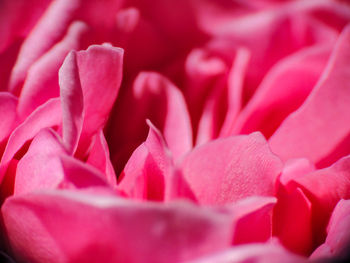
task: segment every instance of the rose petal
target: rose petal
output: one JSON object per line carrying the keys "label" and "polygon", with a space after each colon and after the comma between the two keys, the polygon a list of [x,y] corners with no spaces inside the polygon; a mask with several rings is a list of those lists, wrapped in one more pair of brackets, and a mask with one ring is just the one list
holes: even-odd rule
{"label": "rose petal", "polygon": [[25,143],[33,138],[41,129],[45,128],[58,126],[61,124],[62,118],[60,105],[60,101],[57,99],[51,99],[41,106],[40,106],[20,125],[13,131],[9,139],[3,155],[1,161],[0,178],[0,182],[2,181],[3,177],[6,172],[7,167],[9,163],[14,156],[21,148]]}
{"label": "rose petal", "polygon": [[228,250],[198,259],[199,260],[188,261],[188,263],[210,263],[214,262],[227,263],[268,263],[278,263],[283,261],[285,263],[298,263],[307,262],[307,258],[303,258],[291,253],[278,244],[268,244],[255,244],[243,245],[237,246]]}
{"label": "rose petal", "polygon": [[17,115],[16,111],[17,103],[17,98],[10,93],[6,92],[0,92],[0,120],[1,118],[0,127],[0,143],[2,143],[10,134],[13,128],[15,127],[16,123]]}
{"label": "rose petal", "polygon": [[323,70],[328,59],[331,49],[331,45],[317,45],[310,48],[302,50],[278,62],[269,72],[264,78],[262,82],[249,102],[240,115],[236,122],[231,134],[241,133],[246,134],[260,130],[268,139],[284,119],[292,112],[296,110],[300,106],[311,91]]}
{"label": "rose petal", "polygon": [[[133,86],[126,95],[121,97],[117,103],[111,121],[113,123],[107,133],[107,137],[110,138],[109,143],[111,151],[112,160],[114,163],[117,174],[120,172],[133,150],[143,142],[146,138],[148,129],[145,120],[150,119],[160,130],[164,135],[165,140],[170,149],[173,154],[175,160],[191,149],[192,145],[192,137],[191,124],[186,105],[182,94],[169,80],[156,73],[147,73],[145,72],[138,75]],[[130,114],[130,105],[138,105],[133,108],[132,114]],[[131,138],[127,140],[124,138]]]}
{"label": "rose petal", "polygon": [[110,156],[108,146],[104,135],[102,130],[100,130],[96,135],[89,154],[88,158],[86,162],[87,163],[95,167],[101,171],[105,176],[107,181],[113,186],[116,186],[117,182],[117,178],[110,160]]}
{"label": "rose petal", "polygon": [[122,49],[104,45],[100,46],[95,45],[90,47],[85,51],[81,51],[77,52],[77,69],[79,72],[74,73],[79,75],[83,94],[84,114],[84,120],[82,132],[79,144],[78,153],[83,154],[91,143],[91,137],[96,134],[99,130],[103,128],[109,116],[112,107],[118,93],[122,77],[123,53]]}
{"label": "rose petal", "polygon": [[70,26],[66,35],[63,40],[58,43],[31,65],[28,71],[28,74],[21,92],[19,100],[18,111],[22,118],[28,115],[37,107],[51,98],[59,97],[59,92],[58,77],[57,73],[69,51],[78,49],[82,47],[82,42],[88,31],[87,25],[81,22],[73,22]]}
{"label": "rose petal", "polygon": [[332,211],[335,206],[340,199],[350,199],[350,193],[348,189],[350,189],[350,157],[344,157],[328,168],[321,169],[299,177],[293,180],[304,193],[311,202],[312,206],[312,223],[314,239],[314,244],[318,244],[322,243],[325,237],[325,230]]}
{"label": "rose petal", "polygon": [[[348,61],[350,60],[350,27],[347,27],[341,35],[325,70],[317,85],[308,98],[300,108],[289,116],[269,140],[272,150],[284,160],[300,157],[306,157],[319,166],[323,167],[329,165],[339,158],[343,154],[349,153],[349,146],[350,120],[349,115],[343,113],[350,111],[350,69]],[[313,134],[317,134],[316,138]]]}
{"label": "rose petal", "polygon": [[327,228],[327,237],[325,243],[316,249],[311,256],[312,259],[321,258],[331,258],[342,259],[344,260],[349,259],[350,237],[350,200],[340,200],[336,206],[333,212]]}
{"label": "rose petal", "polygon": [[232,202],[251,195],[259,195],[268,196],[274,194],[275,181],[282,168],[282,164],[279,158],[271,152],[263,136],[259,133],[254,133],[247,136],[235,136],[223,139],[219,139],[198,147],[186,156],[180,165],[181,172],[200,203],[207,204],[222,204]]}
{"label": "rose petal", "polygon": [[62,38],[73,18],[74,14],[79,6],[79,1],[64,0],[60,1],[52,1],[50,5],[34,28],[25,40],[22,46],[15,66],[12,72],[9,90],[17,95],[21,89],[21,87],[26,77],[29,67],[41,56]]}
{"label": "rose petal", "polygon": [[162,204],[137,202],[106,195],[77,192],[61,190],[35,193],[8,198],[2,208],[2,214],[6,231],[12,249],[18,260],[28,262],[63,262],[67,261],[82,262],[143,262],[180,262],[229,247],[232,239],[231,214],[199,207],[184,202],[178,203]]}

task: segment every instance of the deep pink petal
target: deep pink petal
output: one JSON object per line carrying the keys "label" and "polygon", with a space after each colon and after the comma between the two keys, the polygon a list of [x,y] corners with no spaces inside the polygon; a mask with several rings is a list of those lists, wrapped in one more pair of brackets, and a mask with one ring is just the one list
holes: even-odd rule
{"label": "deep pink petal", "polygon": [[311,258],[315,259],[326,258],[335,258],[347,260],[350,255],[349,249],[350,247],[350,200],[340,200],[334,210],[331,217],[327,230],[327,237],[324,244],[317,248],[312,255]]}
{"label": "deep pink petal", "polygon": [[[139,74],[135,81],[133,86],[125,96],[121,96],[114,109],[114,113],[111,120],[112,124],[106,136],[110,138],[109,142],[112,160],[114,162],[117,173],[121,170],[134,149],[142,143],[146,138],[148,129],[146,123],[146,119],[150,119],[155,125],[164,135],[165,140],[175,159],[177,159],[192,148],[192,135],[191,124],[186,105],[182,94],[171,82],[162,76],[156,73],[143,72]],[[130,105],[138,105],[134,107],[130,112]]]}
{"label": "deep pink petal", "polygon": [[209,204],[222,204],[232,202],[251,195],[258,195],[269,196],[274,194],[275,181],[282,168],[282,164],[279,158],[272,153],[269,148],[266,141],[260,133],[254,133],[250,135],[235,136],[223,139],[219,139],[203,145],[195,149],[185,157],[180,166],[182,172],[184,177],[200,203]]}
{"label": "deep pink petal", "polygon": [[58,75],[57,73],[69,51],[81,49],[84,37],[86,37],[88,30],[87,26],[81,22],[74,22],[69,27],[66,36],[51,49],[32,64],[28,71],[28,74],[20,95],[19,102],[18,111],[22,118],[28,115],[37,107],[45,102],[50,98],[59,97],[59,88]]}
{"label": "deep pink petal", "polygon": [[264,242],[270,239],[272,235],[272,211],[276,202],[276,198],[270,197],[251,197],[241,200],[234,204],[232,208],[234,212],[235,221],[234,231],[234,235],[233,244],[235,245],[247,243]]}
{"label": "deep pink petal", "polygon": [[60,190],[41,192],[8,198],[2,208],[2,214],[6,231],[12,249],[18,260],[29,262],[65,262],[69,261],[80,262],[143,262],[153,262],[180,262],[218,251],[229,247],[232,239],[232,218],[230,213],[200,207],[184,202],[164,204],[137,202],[108,195],[86,193]]}
{"label": "deep pink petal", "polygon": [[61,125],[62,118],[60,101],[57,99],[51,99],[46,103],[39,107],[20,125],[13,131],[9,139],[3,155],[1,160],[0,181],[2,180],[10,161],[26,142],[32,139],[41,129],[51,127],[56,127]]}
{"label": "deep pink petal", "polygon": [[261,84],[256,91],[254,95],[240,115],[231,133],[240,133],[247,134],[259,130],[268,138],[270,137],[284,119],[292,112],[299,108],[314,86],[322,72],[328,59],[331,49],[331,45],[322,45],[304,49],[278,62],[269,72],[264,78]]}
{"label": "deep pink petal", "polygon": [[79,144],[78,153],[84,154],[91,142],[91,137],[96,134],[99,130],[103,128],[109,116],[110,112],[118,93],[122,78],[123,58],[123,49],[113,47],[106,45],[98,46],[96,45],[90,47],[85,51],[81,51],[77,52],[77,64],[83,96],[84,108],[84,117],[83,128]]}
{"label": "deep pink petal", "polygon": [[190,261],[187,263],[211,263],[215,262],[226,263],[277,263],[283,262],[286,263],[304,263],[308,262],[306,258],[300,257],[296,255],[291,253],[284,248],[278,244],[274,244],[266,243],[265,244],[257,243],[258,244],[241,245],[222,252],[207,256],[197,260]]}
{"label": "deep pink petal", "polygon": [[348,114],[343,114],[350,111],[350,67],[348,62],[350,59],[350,27],[346,27],[339,39],[327,66],[322,76],[313,91],[302,106],[288,117],[274,134],[269,141],[273,152],[279,155],[283,160],[287,160],[291,158],[306,157],[319,166],[323,167],[332,163],[349,152],[350,119]]}
{"label": "deep pink petal", "polygon": [[111,184],[109,185],[115,186],[117,182],[117,178],[115,173],[111,162],[110,157],[108,146],[104,135],[102,130],[100,130],[95,136],[88,158],[86,162],[100,170],[105,176],[107,181]]}
{"label": "deep pink petal", "polygon": [[78,67],[77,62],[77,57],[76,52],[72,51],[66,58],[59,72],[60,95],[62,108],[62,113],[63,141],[66,147],[70,154],[73,154],[77,148],[79,140],[83,126],[84,110],[83,93],[81,85]]}
{"label": "deep pink petal", "polygon": [[18,100],[17,99],[17,98],[10,93],[4,92],[0,92],[0,143],[9,136],[16,124],[17,114],[16,109]]}
{"label": "deep pink petal", "polygon": [[312,204],[312,222],[314,241],[316,245],[323,241],[325,237],[325,232],[328,221],[335,206],[340,199],[350,199],[350,157],[344,157],[328,168],[320,169],[294,179],[294,181],[297,185],[305,194]]}
{"label": "deep pink petal", "polygon": [[79,6],[79,1],[64,0],[60,1],[52,1],[50,5],[34,28],[25,40],[22,46],[15,66],[12,72],[9,90],[18,94],[26,77],[28,70],[33,63],[59,41],[64,35],[73,18],[76,11]]}

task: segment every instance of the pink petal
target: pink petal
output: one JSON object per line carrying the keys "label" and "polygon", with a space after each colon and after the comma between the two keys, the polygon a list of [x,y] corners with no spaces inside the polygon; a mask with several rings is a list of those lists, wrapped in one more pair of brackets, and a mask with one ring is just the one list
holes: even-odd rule
{"label": "pink petal", "polygon": [[47,102],[41,106],[36,109],[26,120],[13,131],[9,139],[3,155],[1,160],[0,181],[1,182],[8,166],[10,161],[26,142],[32,139],[41,129],[51,127],[56,127],[60,125],[62,120],[60,102],[58,99],[52,99]]}
{"label": "pink petal", "polygon": [[278,263],[282,262],[287,263],[304,263],[308,262],[306,258],[303,258],[291,253],[278,244],[268,244],[270,243],[261,244],[257,243],[257,244],[242,245],[234,247],[224,251],[208,256],[202,258],[197,260],[190,261],[187,263],[212,263],[214,262],[227,263]]}
{"label": "pink petal", "polygon": [[273,152],[277,154],[284,160],[300,157],[306,157],[319,166],[324,167],[335,161],[340,157],[346,155],[349,151],[350,142],[349,138],[350,130],[350,119],[348,114],[343,114],[350,111],[350,69],[348,61],[350,60],[350,27],[347,27],[341,35],[330,59],[327,67],[315,88],[303,105],[295,112],[288,117],[274,134],[269,141]]}
{"label": "pink petal", "polygon": [[235,245],[247,243],[260,242],[264,242],[270,239],[272,234],[272,211],[274,206],[276,202],[276,198],[270,197],[251,197],[241,200],[234,204],[232,210],[234,211],[235,223],[233,244]]}
{"label": "pink petal", "polygon": [[32,64],[62,38],[73,18],[75,12],[79,6],[78,1],[63,0],[61,1],[52,1],[50,5],[34,28],[24,42],[22,46],[15,66],[12,72],[10,83],[10,91],[17,94],[20,90],[23,83],[26,77],[28,70]]}
{"label": "pink petal", "polygon": [[28,71],[27,77],[20,95],[18,110],[22,118],[28,115],[37,107],[51,98],[59,96],[58,74],[57,73],[69,51],[81,48],[84,37],[86,37],[88,30],[87,26],[81,22],[75,22],[71,24],[65,37],[51,49],[32,64]]}
{"label": "pink petal", "polygon": [[[192,145],[192,136],[191,125],[185,101],[182,94],[175,86],[162,76],[156,73],[141,73],[135,80],[133,87],[128,92],[128,94],[120,98],[116,105],[114,113],[111,120],[112,125],[107,134],[111,150],[112,161],[115,163],[117,173],[123,168],[124,164],[134,149],[144,141],[147,135],[147,128],[145,120],[150,119],[160,130],[164,135],[165,140],[170,149],[173,154],[175,160],[191,149]],[[134,108],[130,105],[138,105]],[[129,113],[132,108],[132,114]]]}
{"label": "pink petal", "polygon": [[84,114],[84,119],[83,128],[79,144],[78,153],[84,153],[90,144],[91,142],[91,137],[96,134],[99,130],[103,128],[110,114],[111,109],[117,96],[120,86],[122,77],[123,57],[123,51],[122,49],[109,46],[99,46],[91,46],[85,51],[81,51],[77,52],[77,68],[79,72],[75,73],[80,77],[80,81],[83,94]]}
{"label": "pink petal", "polygon": [[271,153],[266,141],[260,133],[254,133],[247,136],[235,136],[223,139],[219,139],[198,147],[188,154],[181,163],[180,168],[184,177],[200,203],[207,204],[222,204],[232,202],[251,195],[258,195],[269,196],[274,195],[275,180],[282,168],[282,164],[279,158]]}
{"label": "pink petal", "polygon": [[311,91],[323,70],[330,54],[331,45],[320,45],[304,49],[278,62],[269,72],[265,77],[252,98],[242,112],[239,117],[231,133],[239,133],[248,134],[259,129],[268,139],[280,124],[289,114],[297,109],[304,101]]}
{"label": "pink petal", "polygon": [[229,247],[232,237],[232,219],[230,213],[199,207],[183,202],[163,204],[137,202],[106,195],[61,190],[41,192],[8,198],[2,208],[2,214],[7,235],[12,249],[18,260],[28,262],[113,262],[159,262],[180,262],[218,251]]}
{"label": "pink petal", "polygon": [[350,200],[340,200],[333,211],[327,230],[327,237],[324,244],[317,248],[311,256],[312,259],[328,258],[349,259],[350,237]]}
{"label": "pink petal", "polygon": [[326,226],[332,211],[335,206],[340,199],[350,199],[350,193],[348,189],[350,189],[350,157],[346,157],[341,159],[331,166],[330,167],[315,171],[295,179],[294,182],[300,187],[312,204],[312,218],[313,234],[315,237],[314,244],[320,244],[320,242],[324,240]]}
{"label": "pink petal", "polygon": [[16,124],[17,115],[16,111],[17,103],[17,98],[10,93],[6,92],[0,92],[0,143],[1,143],[8,137],[15,126]]}
{"label": "pink petal", "polygon": [[77,57],[76,53],[72,51],[66,58],[59,72],[60,92],[61,97],[62,113],[63,141],[65,146],[70,154],[73,154],[77,148],[83,125],[83,117],[84,112],[83,93],[81,85],[77,62]]}
{"label": "pink petal", "polygon": [[117,183],[117,178],[110,160],[110,156],[108,146],[104,135],[102,130],[100,130],[95,136],[88,158],[86,162],[87,163],[95,167],[105,175],[106,179],[110,184],[110,185],[115,186]]}
{"label": "pink petal", "polygon": [[104,179],[102,174],[92,167],[77,160],[69,156],[58,135],[52,130],[48,130],[44,129],[38,133],[33,140],[27,152],[18,163],[17,168],[15,182],[14,194],[22,194],[34,191],[35,190],[55,188],[84,188],[94,186],[108,186]]}
{"label": "pink petal", "polygon": [[49,0],[33,0],[35,1],[19,0],[15,1],[9,0],[2,0],[0,3],[0,33],[1,31],[0,40],[0,54],[4,50],[15,41],[16,38],[22,38],[26,37],[29,32],[34,26],[51,1]]}

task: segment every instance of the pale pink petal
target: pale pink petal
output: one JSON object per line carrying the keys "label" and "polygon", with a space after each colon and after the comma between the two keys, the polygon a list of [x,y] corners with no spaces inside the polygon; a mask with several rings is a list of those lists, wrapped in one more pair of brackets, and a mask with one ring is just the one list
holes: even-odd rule
{"label": "pale pink petal", "polygon": [[255,195],[272,196],[275,192],[275,181],[282,168],[282,163],[279,158],[272,153],[269,148],[266,141],[260,133],[254,133],[250,135],[233,136],[223,139],[218,139],[203,145],[196,148],[186,156],[180,165],[181,172],[200,203],[207,204],[222,204],[232,202],[248,196]]}
{"label": "pale pink petal", "polygon": [[12,249],[18,260],[29,262],[116,262],[138,262],[143,263],[180,262],[218,251],[229,247],[232,239],[232,216],[227,212],[200,207],[184,202],[164,204],[137,202],[108,195],[86,193],[75,191],[60,190],[41,192],[8,198],[2,208],[2,214],[7,235]]}
{"label": "pale pink petal", "polygon": [[[104,127],[118,93],[121,84],[123,63],[123,50],[121,49],[105,45],[101,46],[94,45],[89,47],[86,51],[81,51],[77,52],[77,67],[83,95],[84,115],[83,129],[79,143],[78,154],[84,154],[91,142],[91,137]],[[70,103],[75,103],[74,100]]]}
{"label": "pale pink petal", "polygon": [[292,112],[299,108],[309,94],[316,83],[324,68],[328,59],[331,49],[331,45],[322,45],[304,49],[278,62],[269,72],[264,78],[261,84],[256,91],[254,95],[241,113],[230,134],[240,133],[247,134],[259,130],[268,138],[270,137],[284,119]]}
{"label": "pale pink petal", "polygon": [[68,150],[70,154],[73,154],[77,148],[83,125],[84,112],[83,93],[81,85],[78,67],[77,62],[77,57],[76,52],[73,51],[68,54],[59,72],[59,76],[60,94],[62,109],[62,125],[63,141],[67,150]]}
{"label": "pale pink petal", "polygon": [[[51,127],[56,127],[61,125],[62,118],[61,113],[61,107],[59,99],[52,99],[47,102],[41,106],[36,109],[26,120],[13,131],[9,139],[3,155],[1,160],[0,181],[2,180],[10,161],[15,155],[24,145],[26,142],[31,140],[41,129]],[[21,156],[17,157],[20,158]]]}
{"label": "pale pink petal", "polygon": [[221,263],[281,263],[279,262],[288,263],[304,263],[308,262],[306,258],[301,257],[291,253],[284,248],[278,244],[274,244],[266,243],[262,244],[257,242],[256,244],[242,245],[208,256],[202,258],[197,260],[189,261],[186,263],[214,263],[212,262]]}
{"label": "pale pink petal", "polygon": [[57,73],[69,51],[73,50],[77,50],[82,47],[82,43],[87,34],[88,30],[87,26],[81,22],[74,22],[69,27],[66,36],[46,53],[36,61],[33,64],[28,70],[28,74],[21,92],[19,99],[18,111],[22,118],[28,115],[37,107],[45,102],[49,99],[55,97],[59,97],[59,88],[58,75]]}
{"label": "pale pink petal", "polygon": [[110,185],[115,186],[117,183],[117,178],[110,160],[110,156],[108,146],[104,135],[102,130],[100,130],[95,136],[88,158],[86,162],[87,163],[95,167],[99,170],[105,175],[106,179],[110,184]]}
{"label": "pale pink petal", "polygon": [[75,0],[63,0],[61,1],[52,1],[50,5],[34,28],[25,40],[22,46],[15,66],[13,69],[11,77],[9,90],[14,93],[18,94],[25,79],[29,68],[34,62],[46,52],[63,37],[69,25],[72,21],[74,14],[79,6],[79,1]]}
{"label": "pale pink petal", "polygon": [[300,157],[305,157],[309,159],[317,165],[323,167],[332,163],[349,152],[350,141],[349,137],[350,131],[350,120],[349,115],[345,113],[350,111],[350,67],[348,62],[350,59],[350,27],[347,27],[341,35],[325,70],[317,85],[302,106],[288,117],[269,140],[272,150],[284,160]]}
{"label": "pale pink petal", "polygon": [[186,105],[182,94],[169,80],[156,73],[151,73],[145,72],[139,74],[135,81],[133,86],[125,96],[121,96],[115,107],[114,115],[111,120],[111,126],[107,133],[107,137],[110,138],[109,143],[111,151],[112,160],[118,174],[123,167],[125,163],[134,149],[144,141],[147,135],[147,130],[146,119],[150,119],[160,130],[164,136],[166,142],[173,155],[175,160],[191,149],[192,145],[192,135],[191,124]]}
{"label": "pale pink petal", "polygon": [[350,253],[350,215],[350,200],[340,200],[333,211],[331,218],[328,225],[327,232],[327,237],[324,244],[323,244],[315,250],[311,256],[311,258],[316,259],[326,258],[341,259],[349,259]]}

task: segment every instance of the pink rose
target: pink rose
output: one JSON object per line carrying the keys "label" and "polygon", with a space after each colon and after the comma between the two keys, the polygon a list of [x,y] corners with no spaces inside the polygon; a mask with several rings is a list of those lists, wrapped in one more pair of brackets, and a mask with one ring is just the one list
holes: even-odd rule
{"label": "pink rose", "polygon": [[0,4],[0,171],[1,223],[0,260],[21,262],[175,262],[324,262],[348,259],[350,244],[350,79],[350,5],[346,1],[326,0],[292,1],[264,0],[249,1],[229,0],[153,0],[2,0]]}

